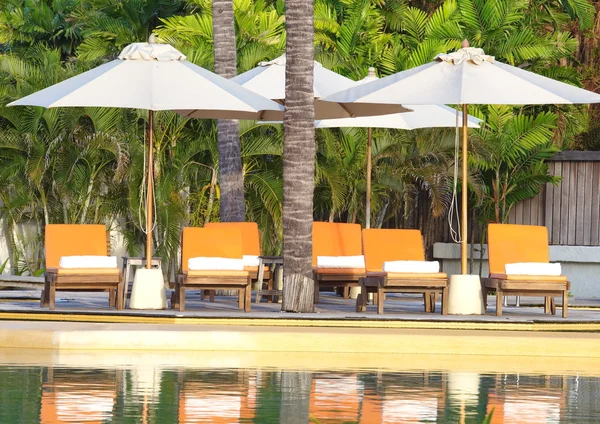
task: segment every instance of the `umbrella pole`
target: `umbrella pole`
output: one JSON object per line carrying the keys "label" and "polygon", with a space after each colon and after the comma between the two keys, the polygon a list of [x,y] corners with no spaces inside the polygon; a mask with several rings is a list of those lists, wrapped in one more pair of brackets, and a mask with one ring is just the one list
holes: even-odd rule
{"label": "umbrella pole", "polygon": [[462,106],[462,199],[461,222],[461,273],[464,275],[468,274],[467,269],[467,220],[468,215],[467,211],[468,205],[467,199],[468,193],[468,165],[467,161],[468,153],[468,105],[464,104]]}
{"label": "umbrella pole", "polygon": [[152,110],[149,110],[149,119],[148,140],[149,144],[148,149],[147,185],[146,214],[146,269],[151,269],[152,265],[152,244],[153,200],[154,196],[153,189],[153,179],[154,175],[153,158],[153,124],[154,118]]}
{"label": "umbrella pole", "polygon": [[371,213],[371,184],[372,162],[372,157],[371,159],[372,151],[372,128],[368,128],[367,133],[368,133],[367,156],[367,167],[366,190],[366,219],[365,228],[370,229]]}

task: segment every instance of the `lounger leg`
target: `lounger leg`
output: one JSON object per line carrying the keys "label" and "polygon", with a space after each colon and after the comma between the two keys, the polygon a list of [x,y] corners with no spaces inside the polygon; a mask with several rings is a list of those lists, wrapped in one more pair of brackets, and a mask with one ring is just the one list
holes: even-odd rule
{"label": "lounger leg", "polygon": [[115,303],[116,298],[115,291],[114,289],[109,289],[109,307],[112,308],[116,306]]}
{"label": "lounger leg", "polygon": [[[269,290],[273,290],[274,286],[274,281],[271,274],[271,279],[270,277],[267,283],[267,289]],[[272,295],[268,295],[266,296],[267,300],[267,303],[273,303],[273,300],[274,296]]]}
{"label": "lounger leg", "polygon": [[48,287],[48,283],[45,283],[45,288],[46,289],[42,290],[40,300],[40,306],[43,307],[47,307],[48,305],[48,295],[49,291]]}
{"label": "lounger leg", "polygon": [[428,292],[424,292],[423,295],[424,304],[424,308],[425,312],[431,312],[431,302],[429,294],[431,294]]}
{"label": "lounger leg", "polygon": [[209,290],[209,301],[212,303],[216,302],[215,301],[215,295],[216,291],[214,290]]}
{"label": "lounger leg", "polygon": [[121,310],[124,309],[125,305],[124,292],[123,287],[124,283],[122,278],[121,277],[118,285],[116,289],[117,293],[117,310]]}
{"label": "lounger leg", "polygon": [[430,299],[431,313],[435,313],[436,307],[436,293],[434,292],[430,292]]}
{"label": "lounger leg", "polygon": [[568,316],[568,291],[565,290],[563,293],[562,306],[562,316],[563,318],[567,318]]}
{"label": "lounger leg", "polygon": [[245,296],[245,292],[243,288],[240,288],[238,291],[238,309],[244,309],[245,305],[244,304]]}
{"label": "lounger leg", "polygon": [[348,286],[344,286],[343,289],[343,299],[349,299],[349,295],[350,287]]}
{"label": "lounger leg", "polygon": [[318,280],[315,279],[314,282],[315,283],[314,290],[314,304],[318,304],[319,302],[319,284]]}
{"label": "lounger leg", "polygon": [[171,309],[175,309],[179,307],[179,302],[178,304],[179,296],[179,283],[177,283],[174,291],[171,295]]}
{"label": "lounger leg", "polygon": [[552,315],[556,315],[556,302],[554,297],[550,297],[550,311]]}
{"label": "lounger leg", "polygon": [[251,298],[252,288],[251,281],[249,281],[249,282],[245,289],[245,296],[244,311],[246,312],[250,312],[251,310]]}
{"label": "lounger leg", "polygon": [[48,303],[50,311],[55,309],[55,302],[56,288],[54,278],[52,278],[49,284],[48,292],[47,297],[48,295]]}
{"label": "lounger leg", "polygon": [[49,274],[45,274],[44,284],[44,288],[41,293],[40,302],[40,306],[43,307],[47,307],[49,303],[49,290],[51,277],[52,278],[54,277]]}
{"label": "lounger leg", "polygon": [[447,315],[448,313],[448,299],[449,289],[447,286],[442,289],[442,312],[441,310],[442,315]]}
{"label": "lounger leg", "polygon": [[357,296],[356,303],[356,312],[366,312],[367,307],[368,295],[368,291],[366,286],[361,284],[361,293]]}
{"label": "lounger leg", "polygon": [[179,311],[183,312],[184,310],[185,312],[185,286],[181,285],[179,287],[179,297],[178,301]]}
{"label": "lounger leg", "polygon": [[484,308],[484,313],[488,312],[487,311],[487,294],[488,294],[484,279],[482,279],[480,280],[482,293]]}
{"label": "lounger leg", "polygon": [[502,316],[503,297],[503,293],[500,289],[496,289],[496,316]]}
{"label": "lounger leg", "polygon": [[377,287],[378,303],[377,307],[378,311],[377,313],[379,314],[383,314],[384,312],[384,299],[385,299],[384,295],[384,291],[383,287],[378,286],[380,287]]}
{"label": "lounger leg", "polygon": [[545,298],[544,296],[544,313],[548,313],[550,309],[550,299],[547,295]]}

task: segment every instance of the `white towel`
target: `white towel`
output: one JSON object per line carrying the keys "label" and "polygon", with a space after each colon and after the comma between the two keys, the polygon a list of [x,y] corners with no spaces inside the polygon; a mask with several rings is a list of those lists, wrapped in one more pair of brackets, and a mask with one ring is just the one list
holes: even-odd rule
{"label": "white towel", "polygon": [[384,262],[383,267],[383,271],[387,272],[404,273],[438,273],[440,270],[439,261],[390,261],[388,262]]}
{"label": "white towel", "polygon": [[317,256],[317,268],[365,268],[365,261],[363,255],[356,256]]}
{"label": "white towel", "polygon": [[188,259],[188,269],[193,271],[216,270],[218,271],[223,270],[237,270],[241,271],[244,270],[244,266],[243,259],[215,257],[196,257]]}
{"label": "white towel", "polygon": [[243,255],[243,262],[244,266],[252,267],[256,267],[259,266],[259,256],[253,255]]}
{"label": "white towel", "polygon": [[62,268],[67,268],[71,269],[76,268],[117,268],[117,256],[95,256],[89,255],[87,256],[64,256],[60,258],[59,267]]}
{"label": "white towel", "polygon": [[560,276],[562,271],[560,263],[546,263],[526,262],[524,263],[515,263],[505,264],[505,273],[508,275],[530,275],[553,276]]}

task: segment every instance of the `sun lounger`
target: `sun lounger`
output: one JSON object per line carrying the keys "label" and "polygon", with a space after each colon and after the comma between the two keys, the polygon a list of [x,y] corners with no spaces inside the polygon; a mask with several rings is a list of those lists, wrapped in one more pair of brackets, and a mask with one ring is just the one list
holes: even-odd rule
{"label": "sun lounger", "polygon": [[[241,264],[242,256],[242,233],[239,228],[214,226],[206,228],[194,228],[188,227],[183,229],[182,242],[182,274],[178,275],[176,285],[171,304],[171,308],[177,308],[181,311],[185,311],[185,291],[190,289],[201,290],[238,290],[238,306],[246,312],[250,312],[251,281],[249,272],[243,269]],[[240,270],[189,270],[188,265],[188,260],[195,257],[212,258],[231,258],[240,260]]]}
{"label": "sun lounger", "polygon": [[344,287],[344,298],[349,298],[349,288],[358,286],[358,279],[364,277],[366,273],[364,265],[355,267],[337,268],[318,268],[318,257],[322,256],[335,257],[339,257],[362,256],[361,232],[361,228],[359,224],[321,222],[313,222],[312,235],[313,261],[313,278],[315,282],[314,299],[315,303],[319,303],[319,289],[325,287]]}
{"label": "sun lounger", "polygon": [[442,314],[447,315],[448,278],[446,274],[441,272],[384,272],[384,264],[394,261],[425,261],[422,237],[419,230],[388,229],[364,229],[362,235],[367,274],[365,278],[360,278],[361,294],[357,300],[357,312],[365,312],[369,293],[376,294],[378,313],[382,315],[384,308],[385,293],[423,293],[425,301],[425,312],[434,311],[434,304],[431,300],[430,293],[442,293]]}
{"label": "sun lounger", "polygon": [[45,245],[46,267],[44,286],[41,299],[41,306],[49,306],[50,310],[55,310],[55,291],[82,291],[86,292],[101,291],[109,291],[109,305],[120,310],[123,303],[122,276],[118,267],[110,268],[62,268],[60,263],[62,257],[80,256],[108,256],[110,248],[107,239],[107,231],[105,225],[57,224],[48,224],[45,228]]}
{"label": "sun lounger", "polygon": [[566,318],[568,314],[568,292],[570,288],[570,284],[566,276],[532,275],[523,275],[507,274],[504,267],[508,264],[521,263],[549,263],[549,252],[547,227],[537,226],[506,224],[488,224],[488,243],[490,276],[482,281],[485,287],[484,296],[489,292],[496,292],[496,316],[502,316],[503,297],[507,295],[528,296],[544,296],[546,300],[544,309],[555,314],[554,296],[562,296],[563,306],[562,316]]}

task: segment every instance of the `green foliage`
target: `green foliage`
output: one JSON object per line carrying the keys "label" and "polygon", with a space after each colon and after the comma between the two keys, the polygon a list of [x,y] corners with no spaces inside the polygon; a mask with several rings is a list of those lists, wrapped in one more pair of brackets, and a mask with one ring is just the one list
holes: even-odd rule
{"label": "green foliage", "polygon": [[[315,56],[324,66],[358,81],[372,65],[381,77],[431,61],[437,54],[457,49],[465,38],[499,60],[575,85],[600,88],[597,16],[591,0],[509,0],[383,1],[317,0],[315,4]],[[11,250],[9,263],[13,272],[36,274],[43,270],[43,225],[52,222],[105,223],[122,233],[129,252],[140,254],[144,241],[142,205],[147,114],[141,111],[98,108],[46,109],[30,107],[0,108],[0,213]],[[213,65],[212,9],[210,0],[7,0],[0,5],[0,106],[114,58],[126,44],[146,40],[151,32],[180,49],[192,62],[210,69]],[[562,146],[593,146],[595,119],[588,119],[588,107],[559,106],[525,107],[490,106],[470,109],[486,121],[484,128],[471,132],[470,188],[477,199],[479,219],[504,221],[513,204],[537,194],[544,184],[558,182],[549,176],[544,162]],[[186,120],[168,111],[155,114],[156,201],[157,207],[154,245],[171,272],[177,269],[180,227],[219,220],[218,150],[214,121]],[[373,132],[372,212],[374,226],[389,226],[410,215],[418,202],[427,201],[428,219],[445,215],[448,206],[454,161],[454,130],[393,131],[380,129]],[[359,222],[364,220],[366,146],[367,132],[363,129],[329,129],[317,131],[315,218]],[[247,219],[259,222],[265,254],[281,252],[283,184],[282,174],[283,126],[240,122]],[[244,71],[285,52],[284,1],[234,0],[239,72]]]}

